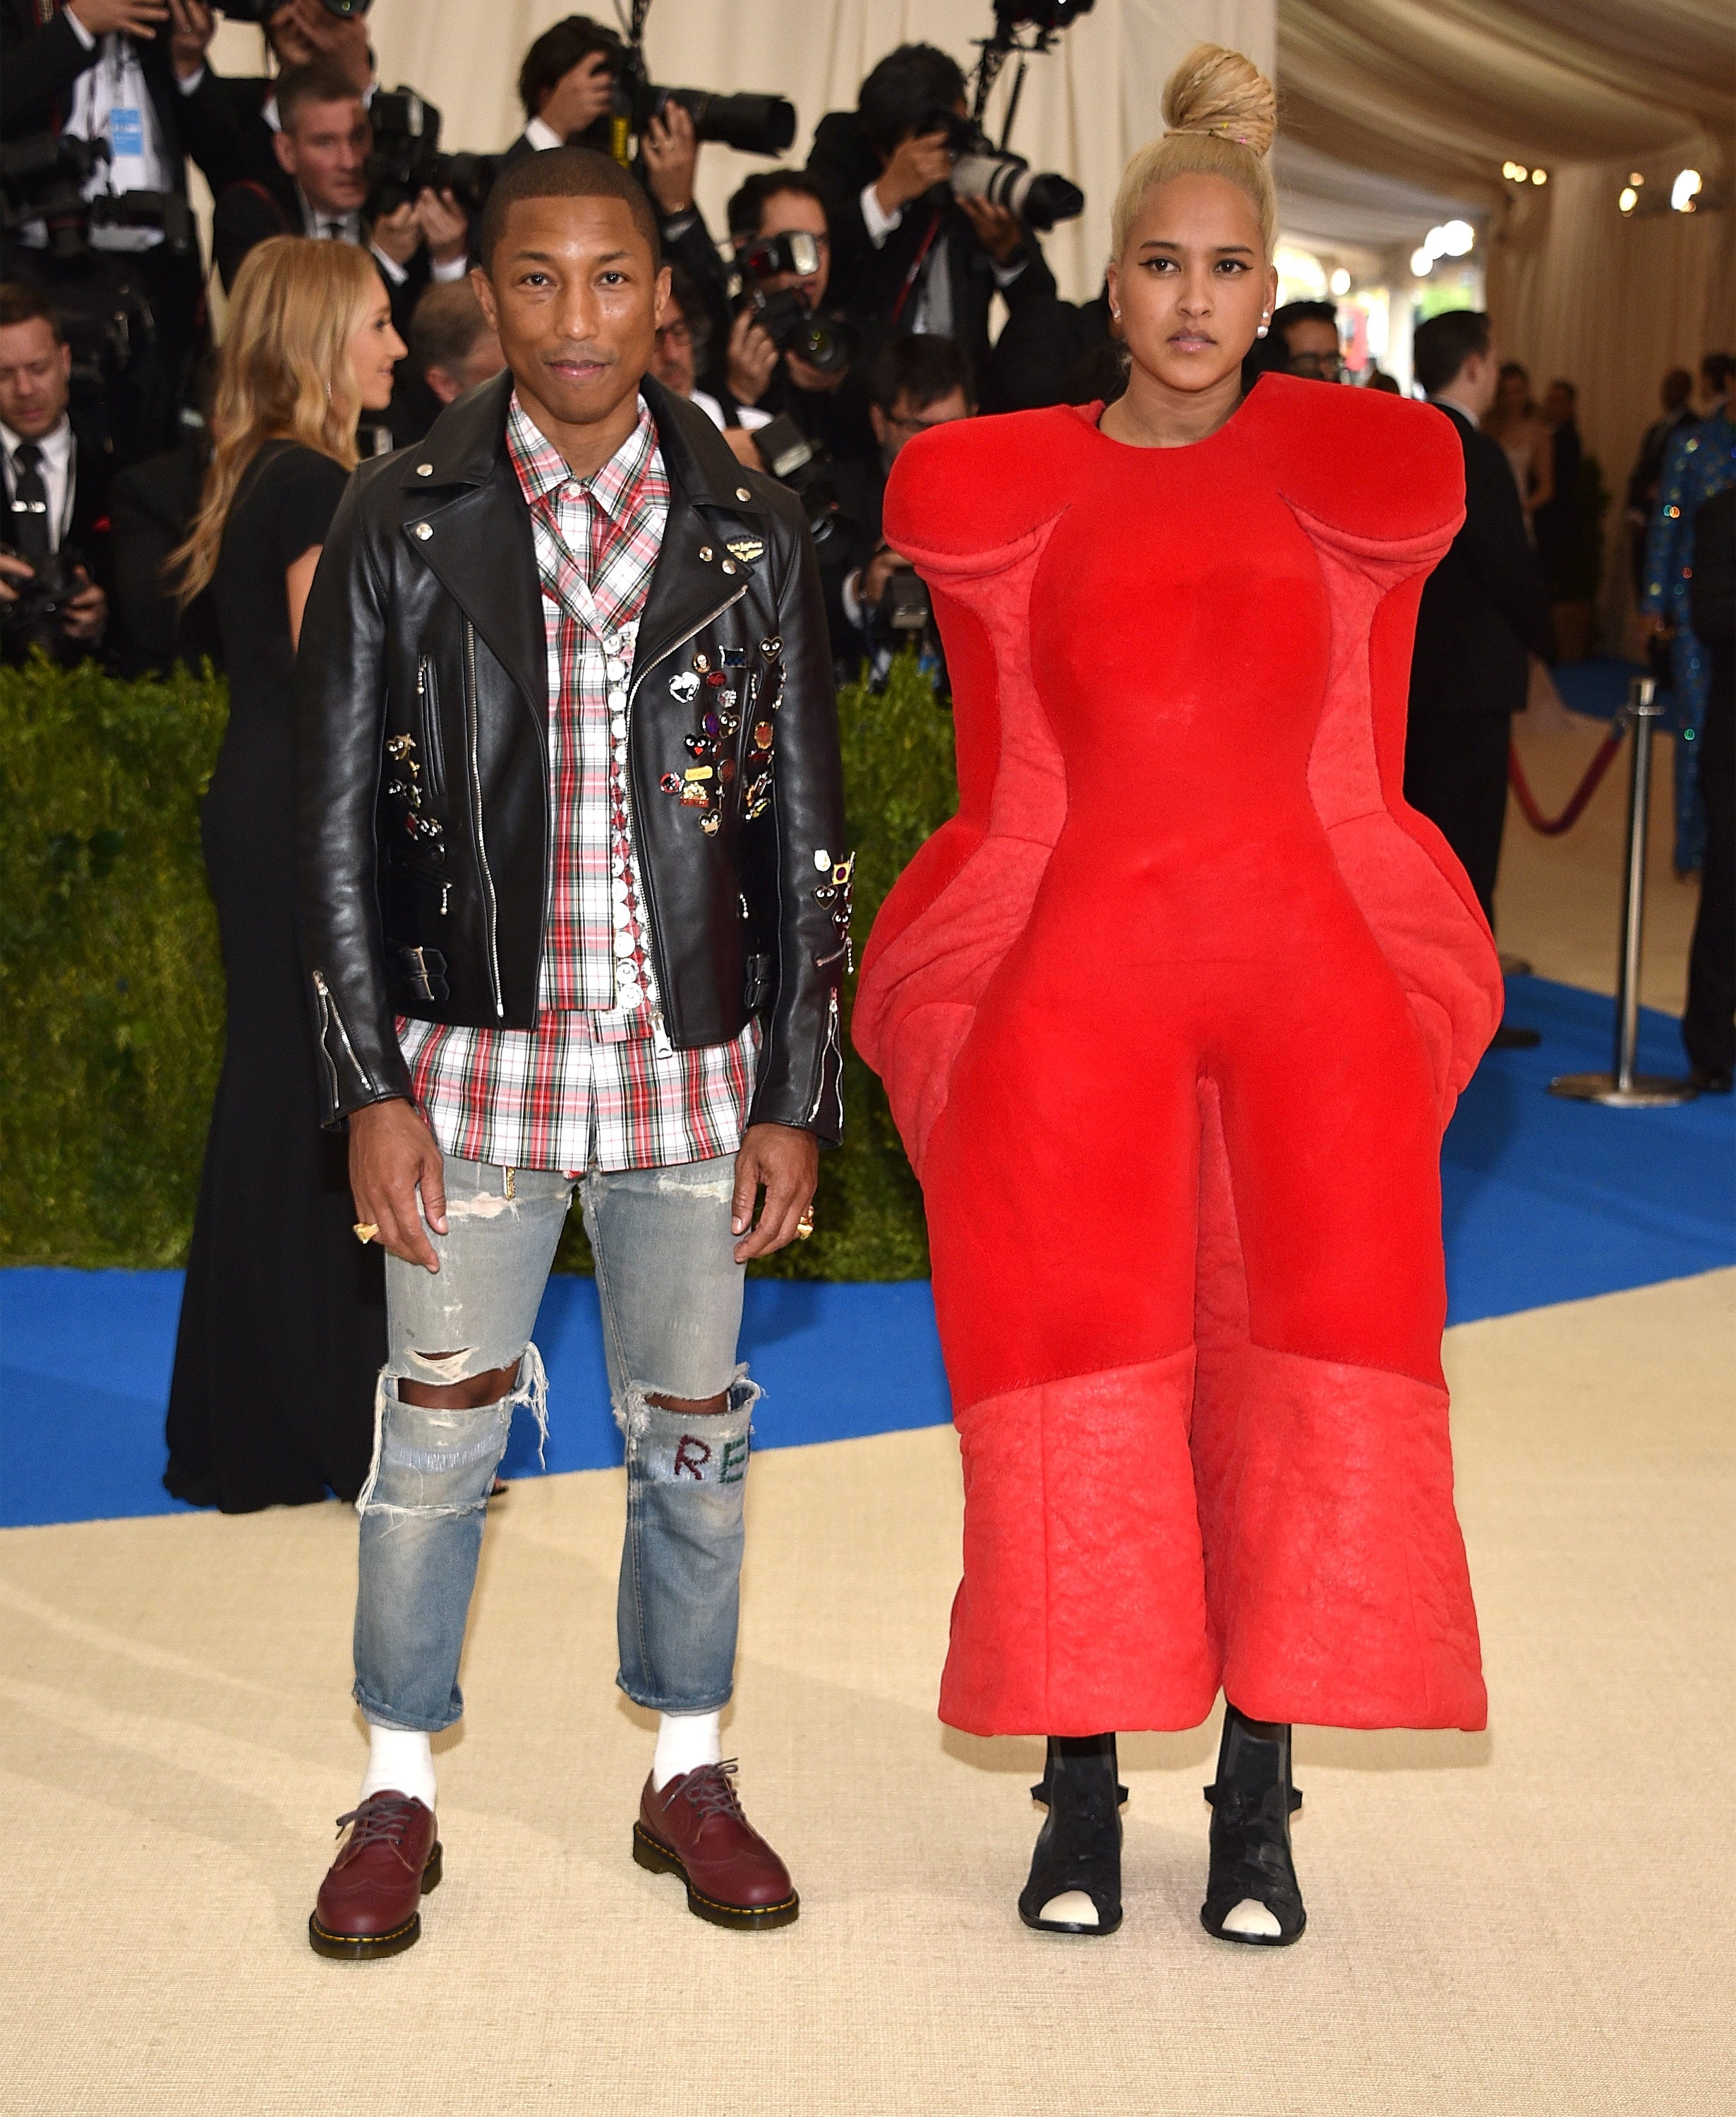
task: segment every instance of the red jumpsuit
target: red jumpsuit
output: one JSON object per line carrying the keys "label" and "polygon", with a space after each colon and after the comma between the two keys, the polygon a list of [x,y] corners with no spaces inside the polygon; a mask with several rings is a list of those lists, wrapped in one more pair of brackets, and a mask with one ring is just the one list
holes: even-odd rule
{"label": "red jumpsuit", "polygon": [[1080,1734],[1197,1725],[1220,1687],[1254,1718],[1359,1727],[1481,1727],[1487,1702],[1452,1478],[1440,1342],[1446,1310],[1438,1158],[1443,1127],[1499,1018],[1499,974],[1487,925],[1445,840],[1401,798],[1409,658],[1420,584],[1462,519],[1461,450],[1440,412],[1374,393],[1269,376],[1218,433],[1190,447],[1135,449],[1100,432],[1096,405],[946,425],[900,454],[885,496],[886,535],[929,581],[955,688],[961,806],[898,881],[871,934],[854,1015],[856,1044],[880,1074],[926,1196],[939,1320],[963,1455],[965,1554],[940,1705],[943,1719],[973,1732]]}

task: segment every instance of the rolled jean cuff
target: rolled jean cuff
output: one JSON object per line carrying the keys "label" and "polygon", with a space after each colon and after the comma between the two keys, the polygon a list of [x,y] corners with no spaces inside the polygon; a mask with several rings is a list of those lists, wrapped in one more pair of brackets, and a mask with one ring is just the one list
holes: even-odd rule
{"label": "rolled jean cuff", "polygon": [[353,1686],[352,1696],[369,1725],[398,1731],[436,1734],[455,1724],[462,1716],[462,1708],[450,1709],[441,1718],[418,1718],[372,1698],[364,1689],[359,1679]]}

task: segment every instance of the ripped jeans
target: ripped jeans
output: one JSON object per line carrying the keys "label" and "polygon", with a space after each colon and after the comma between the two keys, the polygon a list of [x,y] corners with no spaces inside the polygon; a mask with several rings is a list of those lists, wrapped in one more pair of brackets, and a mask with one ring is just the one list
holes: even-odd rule
{"label": "ripped jeans", "polygon": [[[620,1686],[640,1706],[681,1713],[716,1710],[732,1695],[751,1409],[759,1393],[736,1363],[745,1274],[732,1256],[733,1156],[665,1168],[570,1177],[553,1171],[506,1169],[446,1156],[448,1234],[429,1234],[441,1266],[437,1275],[387,1256],[389,1354],[379,1389],[374,1465],[362,1493],[353,1695],[372,1723],[436,1732],[462,1715],[458,1672],[490,1491],[516,1404],[529,1404],[546,1432],[546,1377],[531,1334],[561,1227],[575,1188],[594,1255],[612,1403],[626,1437],[627,1516],[617,1603]],[[505,1399],[473,1409],[420,1408],[399,1400],[398,1378],[440,1386],[518,1363],[515,1387]],[[724,1410],[696,1414],[653,1406],[651,1395],[700,1402],[723,1394]]]}

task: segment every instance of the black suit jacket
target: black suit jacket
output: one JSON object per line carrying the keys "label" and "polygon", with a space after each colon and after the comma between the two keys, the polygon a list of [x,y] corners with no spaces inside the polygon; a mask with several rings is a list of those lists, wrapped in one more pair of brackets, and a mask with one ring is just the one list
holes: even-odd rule
{"label": "black suit jacket", "polygon": [[[880,174],[880,164],[854,112],[837,112],[824,117],[816,130],[806,170],[824,195],[831,238],[830,297],[864,333],[864,371],[882,344],[907,323],[913,288],[898,324],[893,316],[901,291],[932,226],[936,244],[943,241],[951,298],[953,334],[967,355],[983,410],[1002,410],[990,352],[988,319],[997,286],[993,261],[949,191],[940,188],[906,206],[902,220],[876,250],[861,212],[861,191]],[[1054,300],[1056,286],[1037,242],[1027,237],[1024,267],[1002,292],[1010,312]]]}
{"label": "black suit jacket", "polygon": [[201,498],[208,451],[205,434],[190,430],[175,449],[135,465],[115,476],[109,491],[113,572],[113,657],[122,675],[132,676],[169,670],[178,659],[196,666],[203,657],[221,669],[223,656],[214,598],[209,585],[183,610],[173,591],[166,562],[187,535]]}
{"label": "black suit jacket", "polygon": [[[33,0],[0,0],[0,133],[9,142],[27,135],[56,130],[70,113],[72,93],[79,77],[95,62],[102,44],[88,51],[62,10],[47,25],[38,25]],[[172,189],[184,194],[186,188],[182,100],[169,59],[166,25],[156,38],[136,39],[169,168]]]}
{"label": "black suit jacket", "polygon": [[1548,659],[1551,648],[1548,611],[1536,557],[1526,536],[1522,510],[1511,468],[1500,446],[1455,408],[1437,404],[1440,416],[1451,419],[1465,452],[1466,519],[1448,551],[1424,584],[1418,617],[1410,681],[1410,708],[1412,717],[1518,711],[1526,704],[1531,653]]}

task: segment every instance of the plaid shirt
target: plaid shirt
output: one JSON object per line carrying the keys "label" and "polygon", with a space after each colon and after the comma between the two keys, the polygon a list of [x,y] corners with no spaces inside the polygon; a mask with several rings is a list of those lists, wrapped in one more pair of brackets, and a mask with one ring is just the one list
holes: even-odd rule
{"label": "plaid shirt", "polygon": [[593,478],[580,482],[512,398],[506,429],[507,450],[530,511],[545,613],[552,851],[537,1027],[529,1032],[459,1027],[400,1017],[396,1026],[418,1105],[446,1152],[501,1165],[577,1172],[663,1166],[731,1154],[739,1145],[758,1061],[758,1026],[751,1021],[730,1045],[674,1052],[665,1037],[634,846],[626,763],[627,703],[632,652],[667,516],[670,487],[644,399],[634,431]]}

